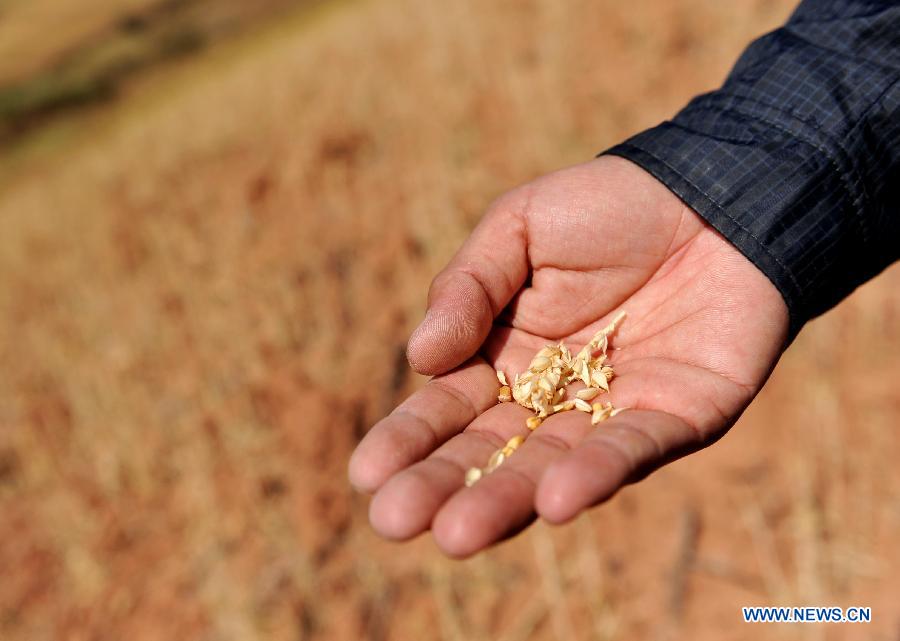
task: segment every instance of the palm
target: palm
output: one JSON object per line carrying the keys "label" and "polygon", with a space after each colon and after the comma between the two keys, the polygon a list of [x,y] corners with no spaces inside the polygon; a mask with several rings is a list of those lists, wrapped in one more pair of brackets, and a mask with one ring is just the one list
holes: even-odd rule
{"label": "palm", "polygon": [[[431,527],[440,546],[451,555],[468,555],[522,528],[538,513],[551,521],[563,521],[612,495],[620,486],[683,454],[700,448],[722,435],[757,393],[781,350],[788,316],[780,295],[761,273],[667,189],[637,167],[621,159],[603,158],[541,179],[511,193],[494,205],[470,240],[432,286],[428,316],[410,341],[410,361],[420,372],[440,374],[371,431],[354,455],[350,474],[357,486],[377,493],[371,508],[372,524],[385,536],[405,539]],[[616,406],[635,408],[594,429],[585,414],[570,412],[550,417],[503,467],[471,488],[463,488],[463,469],[483,465],[493,450],[514,434],[527,434],[523,421],[531,412],[514,404],[496,404],[495,368],[511,374],[524,370],[535,351],[548,342],[562,341],[579,348],[619,309],[629,314],[614,338],[611,359],[617,373],[609,398]]]}

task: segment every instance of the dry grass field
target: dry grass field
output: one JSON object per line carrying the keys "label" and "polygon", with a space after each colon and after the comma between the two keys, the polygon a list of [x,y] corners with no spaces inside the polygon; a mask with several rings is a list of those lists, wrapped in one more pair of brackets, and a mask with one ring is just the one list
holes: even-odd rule
{"label": "dry grass field", "polygon": [[[900,270],[895,266],[802,332],[751,409],[718,445],[663,469],[563,528],[537,524],[521,536],[465,562],[446,560],[426,536],[402,546],[379,541],[366,523],[367,498],[353,494],[344,476],[349,453],[365,430],[423,381],[410,373],[403,356],[406,337],[421,315],[428,282],[465,237],[490,199],[526,179],[588,157],[626,135],[664,119],[696,93],[716,86],[747,41],[782,22],[793,6],[790,0],[632,0],[381,1],[342,3],[315,14],[288,15],[130,81],[116,101],[55,120],[3,152],[0,197],[0,639],[7,641],[501,640],[899,640],[900,636]],[[874,619],[869,625],[744,625],[740,605],[871,605]]]}

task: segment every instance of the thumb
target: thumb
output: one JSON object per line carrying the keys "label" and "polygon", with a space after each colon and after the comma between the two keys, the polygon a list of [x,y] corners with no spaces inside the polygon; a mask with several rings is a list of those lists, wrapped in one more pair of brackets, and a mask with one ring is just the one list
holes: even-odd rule
{"label": "thumb", "polygon": [[494,319],[523,285],[528,272],[525,225],[520,209],[503,205],[501,200],[486,215],[451,261],[432,281],[428,296],[428,305],[425,317],[409,339],[407,357],[413,369],[422,374],[433,375],[445,372],[462,363],[478,351],[491,329]]}

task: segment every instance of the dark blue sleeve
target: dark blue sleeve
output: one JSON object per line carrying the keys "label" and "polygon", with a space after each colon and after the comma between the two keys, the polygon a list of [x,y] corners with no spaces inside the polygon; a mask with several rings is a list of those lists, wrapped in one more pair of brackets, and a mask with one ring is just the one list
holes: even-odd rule
{"label": "dark blue sleeve", "polygon": [[807,320],[829,309],[900,256],[900,2],[804,0],[784,26],[754,41],[741,57],[720,90],[697,97],[673,118],[602,153],[620,155],[642,166],[670,188],[764,272],[782,294],[791,313],[791,340]]}

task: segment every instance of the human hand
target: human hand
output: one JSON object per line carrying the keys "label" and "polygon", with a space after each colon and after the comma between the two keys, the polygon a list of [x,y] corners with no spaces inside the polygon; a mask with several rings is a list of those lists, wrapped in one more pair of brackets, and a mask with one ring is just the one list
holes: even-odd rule
{"label": "human hand", "polygon": [[[354,453],[349,466],[350,481],[361,491],[375,492],[369,516],[375,530],[389,539],[406,540],[430,528],[439,547],[449,556],[466,557],[524,528],[538,515],[554,524],[564,522],[667,462],[708,445],[723,435],[757,394],[780,355],[789,323],[784,299],[762,272],[656,179],[633,163],[617,157],[603,157],[538,179],[512,191],[496,201],[458,253],[432,283],[426,316],[409,341],[408,358],[415,371],[436,376],[370,430]],[[525,370],[538,348],[562,340],[575,352],[620,309],[629,314],[611,339],[610,361],[616,372],[609,395],[598,399],[631,409],[592,428],[589,414],[569,411],[549,417],[530,435],[524,421],[532,412],[514,403],[497,403],[496,368],[510,376]],[[527,441],[502,466],[470,488],[463,487],[465,469],[484,466],[490,454],[515,434],[529,435]]]}

